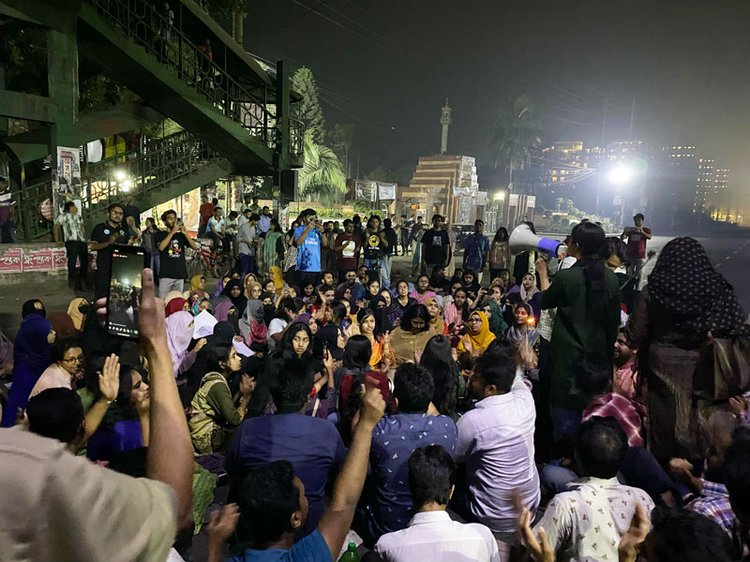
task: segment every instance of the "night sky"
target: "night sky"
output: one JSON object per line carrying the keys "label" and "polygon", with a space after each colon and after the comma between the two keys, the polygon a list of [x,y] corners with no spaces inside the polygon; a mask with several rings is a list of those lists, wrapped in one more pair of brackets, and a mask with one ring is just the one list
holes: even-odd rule
{"label": "night sky", "polygon": [[750,0],[553,1],[341,0],[252,0],[246,27],[246,47],[263,58],[288,60],[293,66],[310,66],[321,86],[323,106],[328,123],[353,122],[357,128],[354,151],[361,154],[361,176],[380,163],[395,168],[439,150],[439,114],[446,96],[454,110],[448,152],[478,156],[482,189],[491,188],[487,174],[482,174],[490,160],[483,144],[492,113],[507,95],[529,94],[535,101],[544,123],[544,142],[575,138],[597,144],[601,139],[604,102],[608,107],[607,141],[627,138],[633,98],[636,104],[634,137],[660,144],[673,142],[696,144],[700,156],[712,157],[732,169],[731,188],[738,193],[745,193],[750,173]]}

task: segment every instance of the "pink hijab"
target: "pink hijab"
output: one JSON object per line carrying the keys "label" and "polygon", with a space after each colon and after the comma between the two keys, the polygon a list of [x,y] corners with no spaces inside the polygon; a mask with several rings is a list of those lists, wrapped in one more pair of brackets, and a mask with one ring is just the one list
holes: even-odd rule
{"label": "pink hijab", "polygon": [[179,311],[172,314],[166,318],[167,338],[167,343],[172,358],[173,370],[176,377],[179,373],[179,369],[183,362],[188,352],[188,347],[192,339],[193,333],[193,328],[191,325],[194,319],[190,313],[185,311]]}

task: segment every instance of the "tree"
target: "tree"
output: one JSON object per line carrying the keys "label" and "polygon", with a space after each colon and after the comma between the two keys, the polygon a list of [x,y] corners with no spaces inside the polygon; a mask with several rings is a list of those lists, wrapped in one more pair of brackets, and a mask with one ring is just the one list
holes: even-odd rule
{"label": "tree", "polygon": [[320,144],[324,142],[326,133],[325,128],[325,119],[320,105],[318,91],[312,71],[308,68],[303,66],[294,73],[291,80],[293,89],[303,98],[297,114],[305,126],[305,130],[312,132],[312,139],[315,143]]}
{"label": "tree", "polygon": [[490,128],[489,145],[494,154],[496,167],[499,162],[509,171],[509,191],[512,191],[514,173],[525,168],[529,164],[533,150],[540,145],[541,125],[537,118],[532,104],[528,96],[524,95],[515,98],[508,97],[504,106],[500,110]]}
{"label": "tree", "polygon": [[332,147],[339,159],[343,164],[347,177],[351,177],[351,168],[349,160],[349,156],[355,133],[355,126],[351,123],[345,124],[336,124],[330,134]]}
{"label": "tree", "polygon": [[337,194],[346,192],[346,177],[341,167],[341,163],[332,149],[315,142],[313,131],[306,129],[304,143],[304,164],[299,172],[298,181],[298,186],[301,194],[308,197],[316,196],[326,200],[331,203]]}
{"label": "tree", "polygon": [[246,13],[246,8],[247,0],[204,0],[203,5],[210,14],[215,17],[229,18],[232,26],[232,37],[244,48],[244,20]]}

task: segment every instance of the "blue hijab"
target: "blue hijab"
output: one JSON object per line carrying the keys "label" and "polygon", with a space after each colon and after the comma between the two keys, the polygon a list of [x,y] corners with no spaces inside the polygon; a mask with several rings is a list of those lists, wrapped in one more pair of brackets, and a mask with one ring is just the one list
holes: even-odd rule
{"label": "blue hijab", "polygon": [[25,409],[32,389],[43,372],[51,363],[50,345],[47,338],[52,328],[50,321],[33,312],[24,318],[15,339],[13,379],[6,407],[3,411],[2,426],[7,427],[14,425],[18,408]]}

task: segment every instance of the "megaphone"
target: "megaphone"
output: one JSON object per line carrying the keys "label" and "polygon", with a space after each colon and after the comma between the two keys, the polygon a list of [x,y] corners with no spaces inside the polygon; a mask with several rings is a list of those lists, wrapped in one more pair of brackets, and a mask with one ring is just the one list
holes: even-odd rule
{"label": "megaphone", "polygon": [[541,251],[546,252],[552,256],[559,257],[561,253],[567,251],[567,246],[556,240],[540,237],[533,233],[527,224],[523,223],[514,228],[509,237],[509,244],[512,254],[518,254],[527,251]]}

